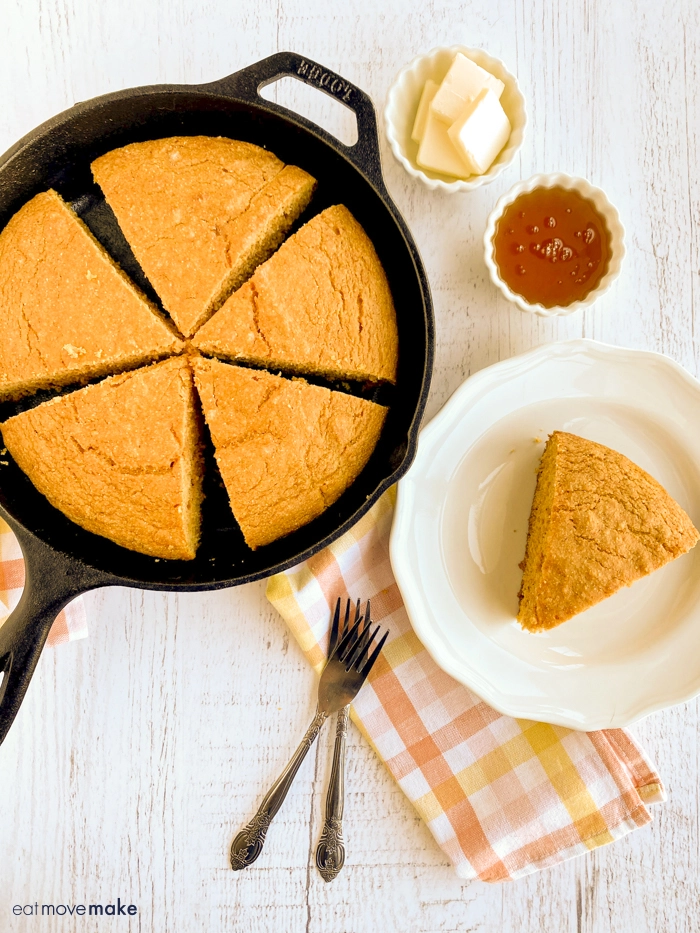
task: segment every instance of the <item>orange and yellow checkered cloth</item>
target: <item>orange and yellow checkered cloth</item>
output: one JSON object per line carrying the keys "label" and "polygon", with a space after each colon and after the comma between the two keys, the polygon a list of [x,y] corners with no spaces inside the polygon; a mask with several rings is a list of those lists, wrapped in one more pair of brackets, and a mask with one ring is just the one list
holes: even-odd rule
{"label": "orange and yellow checkered cloth", "polygon": [[[6,523],[0,517],[0,625],[5,621],[18,602],[24,586],[25,574],[24,560],[18,541]],[[80,597],[71,602],[57,617],[49,633],[47,644],[55,645],[85,637],[87,633],[86,617],[82,598]]]}
{"label": "orange and yellow checkered cloth", "polygon": [[286,621],[311,664],[320,672],[325,662],[331,611],[338,596],[371,598],[373,619],[390,629],[389,640],[351,711],[352,717],[426,823],[461,877],[496,882],[518,878],[609,843],[652,820],[647,805],[666,798],[656,770],[628,732],[618,729],[586,733],[500,715],[437,666],[413,632],[392,573],[389,557],[389,538],[395,495],[390,489],[347,535],[307,562],[269,579],[267,596]]}

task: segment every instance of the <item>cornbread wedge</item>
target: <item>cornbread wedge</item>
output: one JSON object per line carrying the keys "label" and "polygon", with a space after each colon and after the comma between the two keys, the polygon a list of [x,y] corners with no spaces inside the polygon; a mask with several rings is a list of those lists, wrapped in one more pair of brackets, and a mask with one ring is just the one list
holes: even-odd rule
{"label": "cornbread wedge", "polygon": [[133,372],[122,374],[44,403],[11,418],[1,426],[4,445],[38,490],[75,523],[124,547],[156,557],[187,560],[195,557],[199,536],[202,468],[200,460],[199,433],[191,371],[187,358],[178,357]]}
{"label": "cornbread wedge", "polygon": [[333,379],[395,382],[398,357],[398,339],[395,310],[387,279],[374,247],[365,232],[346,207],[339,205],[324,210],[293,234],[221,308],[196,336],[194,346],[207,354],[302,374],[317,374]]}
{"label": "cornbread wedge", "polygon": [[144,364],[180,351],[184,346],[171,325],[166,322],[101,247],[88,229],[54,190],[36,195],[13,216],[0,235],[0,399],[14,399],[47,387],[64,385]]}
{"label": "cornbread wedge", "polygon": [[302,380],[288,380],[265,372],[234,366],[211,360],[193,359],[195,381],[215,449],[216,459],[236,518],[248,545],[254,549],[290,533],[317,517],[337,499],[361,472],[375,447],[386,416],[386,408],[346,394],[311,385]]}
{"label": "cornbread wedge", "polygon": [[518,619],[523,627],[538,632],[558,625],[692,549],[700,536],[689,517],[656,480],[623,455],[607,447],[572,434],[556,431],[549,438],[541,462],[529,523]]}
{"label": "cornbread wedge", "polygon": [[223,138],[197,136],[168,138],[131,144],[107,153],[92,163],[93,176],[103,191],[139,263],[181,332],[188,338],[280,243],[294,221],[308,204],[316,183],[312,177],[296,166],[286,166],[274,154],[249,143]]}

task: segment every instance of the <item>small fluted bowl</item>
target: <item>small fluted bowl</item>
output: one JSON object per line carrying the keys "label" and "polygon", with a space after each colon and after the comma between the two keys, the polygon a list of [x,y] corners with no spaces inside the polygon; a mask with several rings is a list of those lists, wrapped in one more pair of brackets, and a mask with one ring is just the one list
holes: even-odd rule
{"label": "small fluted bowl", "polygon": [[[510,190],[499,199],[488,218],[484,238],[485,261],[492,281],[509,301],[513,302],[523,311],[546,317],[569,314],[591,305],[608,290],[619,275],[625,253],[624,238],[624,229],[617,210],[602,189],[593,186],[585,179],[561,173],[533,175],[530,179],[516,183]],[[522,296],[514,292],[501,277],[495,258],[494,239],[497,223],[507,208],[519,195],[542,187],[559,187],[576,190],[580,195],[593,203],[597,211],[604,219],[611,238],[611,254],[607,269],[596,287],[583,298],[568,305],[548,308],[539,303],[530,303]]]}
{"label": "small fluted bowl", "polygon": [[[423,182],[427,187],[451,193],[469,191],[491,182],[512,163],[523,142],[527,120],[526,103],[516,78],[507,69],[503,62],[481,50],[456,45],[449,47],[438,47],[423,55],[417,57],[399,73],[389,90],[384,113],[386,133],[393,153],[409,174]],[[505,85],[500,101],[511,123],[511,134],[507,143],[488,170],[483,175],[472,175],[465,179],[459,179],[420,168],[417,163],[418,144],[410,138],[419,102],[426,80],[430,79],[441,83],[458,51],[502,81]]]}

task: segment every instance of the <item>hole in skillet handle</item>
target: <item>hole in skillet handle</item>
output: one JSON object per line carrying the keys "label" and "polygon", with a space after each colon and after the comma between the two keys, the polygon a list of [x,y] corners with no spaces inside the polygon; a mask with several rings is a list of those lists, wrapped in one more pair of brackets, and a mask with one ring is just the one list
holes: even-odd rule
{"label": "hole in skillet handle", "polygon": [[[227,77],[200,87],[233,97],[282,115],[309,130],[326,141],[335,149],[345,154],[373,185],[383,193],[386,191],[382,176],[376,114],[372,101],[366,93],[333,71],[294,52],[279,52]],[[357,123],[357,142],[353,145],[346,145],[313,122],[297,113],[264,98],[259,93],[261,89],[288,75],[327,94],[354,112]]]}
{"label": "hole in skillet handle", "polygon": [[333,96],[320,93],[316,87],[303,83],[291,76],[285,76],[262,88],[261,97],[267,101],[272,102],[310,120],[333,136],[345,146],[350,147],[356,143],[358,138],[357,123],[354,112],[343,105]]}

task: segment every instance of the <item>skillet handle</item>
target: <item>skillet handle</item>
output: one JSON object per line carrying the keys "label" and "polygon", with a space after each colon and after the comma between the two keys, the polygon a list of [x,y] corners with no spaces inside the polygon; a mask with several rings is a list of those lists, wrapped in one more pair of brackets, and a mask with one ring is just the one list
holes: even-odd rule
{"label": "skillet handle", "polygon": [[112,580],[54,550],[8,519],[21,545],[25,561],[25,585],[19,603],[0,629],[0,671],[2,675],[0,686],[0,745],[4,740],[22,703],[50,629],[61,609],[76,596]]}
{"label": "skillet handle", "polygon": [[[370,97],[363,91],[331,70],[294,52],[278,52],[223,79],[204,86],[209,90],[217,90],[227,96],[233,96],[267,110],[282,114],[330,142],[336,148],[340,148],[362,173],[379,189],[385,190],[382,174],[376,113]],[[354,112],[357,120],[358,140],[353,146],[347,146],[306,118],[260,96],[259,92],[262,88],[284,76],[291,76],[320,90],[339,101]]]}

